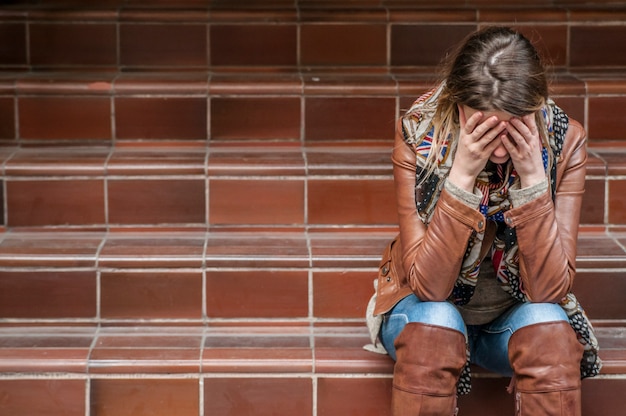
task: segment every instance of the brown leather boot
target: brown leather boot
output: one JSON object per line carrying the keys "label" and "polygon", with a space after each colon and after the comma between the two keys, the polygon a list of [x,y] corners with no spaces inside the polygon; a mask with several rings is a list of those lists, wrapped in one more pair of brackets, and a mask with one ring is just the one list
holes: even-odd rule
{"label": "brown leather boot", "polygon": [[392,416],[451,416],[456,414],[456,384],[466,361],[466,348],[465,337],[461,332],[443,327],[418,323],[408,323],[395,341],[397,357],[394,372],[392,396]]}
{"label": "brown leather boot", "polygon": [[581,387],[580,362],[582,358],[583,346],[577,339],[575,334],[568,322],[561,321],[531,325],[520,329],[513,334],[509,341],[509,359],[515,374],[516,416],[581,416]]}

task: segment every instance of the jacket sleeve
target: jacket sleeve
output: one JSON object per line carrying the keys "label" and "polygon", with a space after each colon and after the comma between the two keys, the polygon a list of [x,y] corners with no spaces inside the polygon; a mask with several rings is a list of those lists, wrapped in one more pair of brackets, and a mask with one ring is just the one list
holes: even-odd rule
{"label": "jacket sleeve", "polygon": [[444,188],[437,202],[429,226],[425,225],[420,219],[417,212],[415,195],[416,175],[416,157],[414,147],[404,142],[401,119],[397,124],[395,142],[392,157],[402,252],[402,265],[412,291],[423,301],[443,301],[449,297],[459,273],[470,236],[475,232],[484,231],[485,221],[481,213],[454,197]]}
{"label": "jacket sleeve", "polygon": [[585,132],[581,125],[572,119],[566,135],[562,158],[557,169],[557,187],[554,203],[548,191],[532,201],[519,207],[514,207],[505,214],[507,224],[515,228],[519,247],[519,264],[522,287],[529,300],[535,302],[559,302],[571,290],[575,274],[576,248],[582,198],[584,191],[587,154],[585,144]]}

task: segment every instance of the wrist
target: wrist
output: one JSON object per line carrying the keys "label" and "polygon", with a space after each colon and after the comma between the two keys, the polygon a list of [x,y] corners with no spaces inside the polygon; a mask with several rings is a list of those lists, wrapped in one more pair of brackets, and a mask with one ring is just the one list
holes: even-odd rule
{"label": "wrist", "polygon": [[476,178],[469,175],[460,173],[455,170],[453,165],[450,171],[448,178],[448,182],[449,181],[458,188],[468,192],[473,192]]}
{"label": "wrist", "polygon": [[528,188],[538,184],[542,182],[546,179],[545,174],[542,172],[541,174],[520,176],[520,184],[522,189]]}

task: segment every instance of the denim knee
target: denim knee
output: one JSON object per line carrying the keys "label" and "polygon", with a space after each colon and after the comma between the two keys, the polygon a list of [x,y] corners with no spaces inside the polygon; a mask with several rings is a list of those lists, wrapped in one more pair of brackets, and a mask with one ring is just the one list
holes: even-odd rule
{"label": "denim knee", "polygon": [[[541,323],[560,321],[568,321],[568,316],[560,305],[551,303],[523,303],[514,307],[503,316],[497,320],[504,326],[508,327],[511,333],[512,333],[523,327]],[[498,326],[498,322],[493,324],[491,330]]]}
{"label": "denim knee", "polygon": [[393,343],[397,337],[408,323],[420,323],[450,328],[458,331],[467,336],[467,331],[462,317],[454,305],[448,302],[424,302],[420,300],[414,295],[409,295],[401,301],[385,316],[381,331],[381,340],[390,356],[395,359],[395,350]]}

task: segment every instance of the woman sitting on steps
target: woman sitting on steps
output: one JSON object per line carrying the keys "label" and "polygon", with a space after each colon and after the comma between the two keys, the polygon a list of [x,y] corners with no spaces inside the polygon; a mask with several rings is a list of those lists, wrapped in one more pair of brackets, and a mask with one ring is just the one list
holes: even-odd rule
{"label": "woman sitting on steps", "polygon": [[368,322],[375,350],[388,353],[395,361],[392,397],[392,415],[456,415],[457,394],[466,394],[470,387],[469,363],[473,364],[512,378],[511,389],[515,391],[516,416],[581,416],[581,377],[595,376],[599,371],[598,347],[591,325],[571,291],[575,273],[576,244],[587,157],[584,130],[549,99],[546,72],[531,41],[510,28],[490,27],[471,34],[452,57],[442,83],[418,99],[398,122],[393,157],[400,234],[385,250],[376,283],[377,289],[368,308]]}

